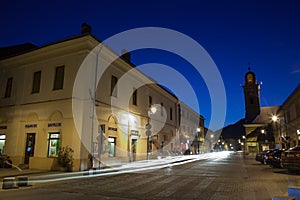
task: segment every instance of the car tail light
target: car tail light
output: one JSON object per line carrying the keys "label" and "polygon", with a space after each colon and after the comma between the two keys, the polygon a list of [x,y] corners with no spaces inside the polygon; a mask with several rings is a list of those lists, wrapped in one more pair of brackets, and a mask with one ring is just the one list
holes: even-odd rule
{"label": "car tail light", "polygon": [[269,159],[272,159],[273,157],[274,156],[269,156]]}
{"label": "car tail light", "polygon": [[296,157],[299,158],[300,158],[300,153],[296,153]]}

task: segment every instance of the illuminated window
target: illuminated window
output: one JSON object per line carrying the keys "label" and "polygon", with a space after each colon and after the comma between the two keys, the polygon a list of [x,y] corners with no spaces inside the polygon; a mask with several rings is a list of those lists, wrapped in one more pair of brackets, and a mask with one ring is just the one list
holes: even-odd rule
{"label": "illuminated window", "polygon": [[5,92],[5,96],[4,97],[6,98],[11,97],[11,93],[12,89],[13,78],[11,77],[7,79],[6,89]]}
{"label": "illuminated window", "polygon": [[34,73],[33,82],[32,89],[32,93],[39,93],[40,89],[41,75],[41,71],[38,71]]}
{"label": "illuminated window", "polygon": [[53,90],[56,90],[63,89],[64,79],[64,66],[59,66],[61,67],[56,67],[55,76]]}
{"label": "illuminated window", "polygon": [[54,132],[56,133],[49,133],[49,136],[48,140],[49,138],[48,151],[48,157],[56,157],[58,156],[58,152],[60,145],[60,133],[58,132]]}
{"label": "illuminated window", "polygon": [[3,151],[5,144],[6,135],[2,134],[0,134],[0,153],[3,153]]}
{"label": "illuminated window", "polygon": [[116,155],[116,138],[114,137],[109,137],[108,140],[108,151],[109,157],[115,157]]}

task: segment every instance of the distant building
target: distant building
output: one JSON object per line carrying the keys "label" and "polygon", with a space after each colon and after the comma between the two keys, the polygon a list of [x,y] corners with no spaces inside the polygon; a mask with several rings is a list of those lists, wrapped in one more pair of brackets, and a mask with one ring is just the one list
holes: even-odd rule
{"label": "distant building", "polygon": [[298,85],[295,89],[287,98],[281,106],[277,113],[277,119],[276,123],[277,129],[277,135],[276,139],[279,140],[280,147],[286,149],[287,149],[291,147],[300,145],[300,84],[298,84]]}
{"label": "distant building", "polygon": [[260,151],[266,149],[274,149],[275,147],[274,131],[274,127],[272,123],[272,116],[276,115],[276,113],[279,107],[278,106],[260,107],[260,86],[257,81],[255,73],[251,71],[249,67],[244,79],[245,81],[243,88],[244,92],[245,102],[245,120],[244,125],[246,137],[245,146],[245,151],[250,155],[254,155]]}
{"label": "distant building", "polygon": [[249,67],[247,72],[244,77],[244,83],[243,88],[244,92],[245,112],[245,118],[240,120],[234,124],[225,127],[217,131],[217,133],[221,133],[222,141],[218,142],[217,147],[222,147],[221,143],[227,144],[236,140],[234,149],[242,149],[248,154],[253,156],[260,151],[267,149],[272,149],[276,148],[287,149],[300,144],[300,85],[298,85],[294,91],[287,98],[281,106],[270,106],[260,107],[260,86],[257,81],[255,73],[251,71]]}
{"label": "distant building", "polygon": [[183,102],[179,102],[180,110],[180,120],[179,137],[181,149],[179,150],[183,153],[185,153],[190,152],[187,154],[198,154],[203,151],[204,137],[204,117],[200,115],[191,108],[184,103]]}

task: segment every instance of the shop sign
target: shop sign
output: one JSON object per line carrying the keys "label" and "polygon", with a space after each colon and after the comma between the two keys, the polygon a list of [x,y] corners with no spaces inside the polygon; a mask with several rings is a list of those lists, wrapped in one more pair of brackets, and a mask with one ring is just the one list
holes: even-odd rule
{"label": "shop sign", "polygon": [[111,131],[117,131],[117,128],[113,127],[108,127],[108,130]]}
{"label": "shop sign", "polygon": [[135,136],[139,136],[139,131],[135,130],[131,130],[131,135]]}
{"label": "shop sign", "polygon": [[61,127],[61,123],[48,123],[48,128],[53,127]]}
{"label": "shop sign", "polygon": [[26,123],[25,128],[37,128],[37,124],[27,124]]}
{"label": "shop sign", "polygon": [[0,126],[0,130],[6,130],[7,128],[7,126]]}

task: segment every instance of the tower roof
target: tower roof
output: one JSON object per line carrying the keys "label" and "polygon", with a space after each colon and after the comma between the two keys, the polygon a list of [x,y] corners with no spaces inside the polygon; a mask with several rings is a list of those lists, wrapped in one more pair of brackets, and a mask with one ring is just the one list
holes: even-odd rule
{"label": "tower roof", "polygon": [[256,84],[256,77],[255,73],[251,71],[251,68],[249,63],[248,67],[248,71],[245,75],[244,79],[245,81],[245,85],[248,84]]}

